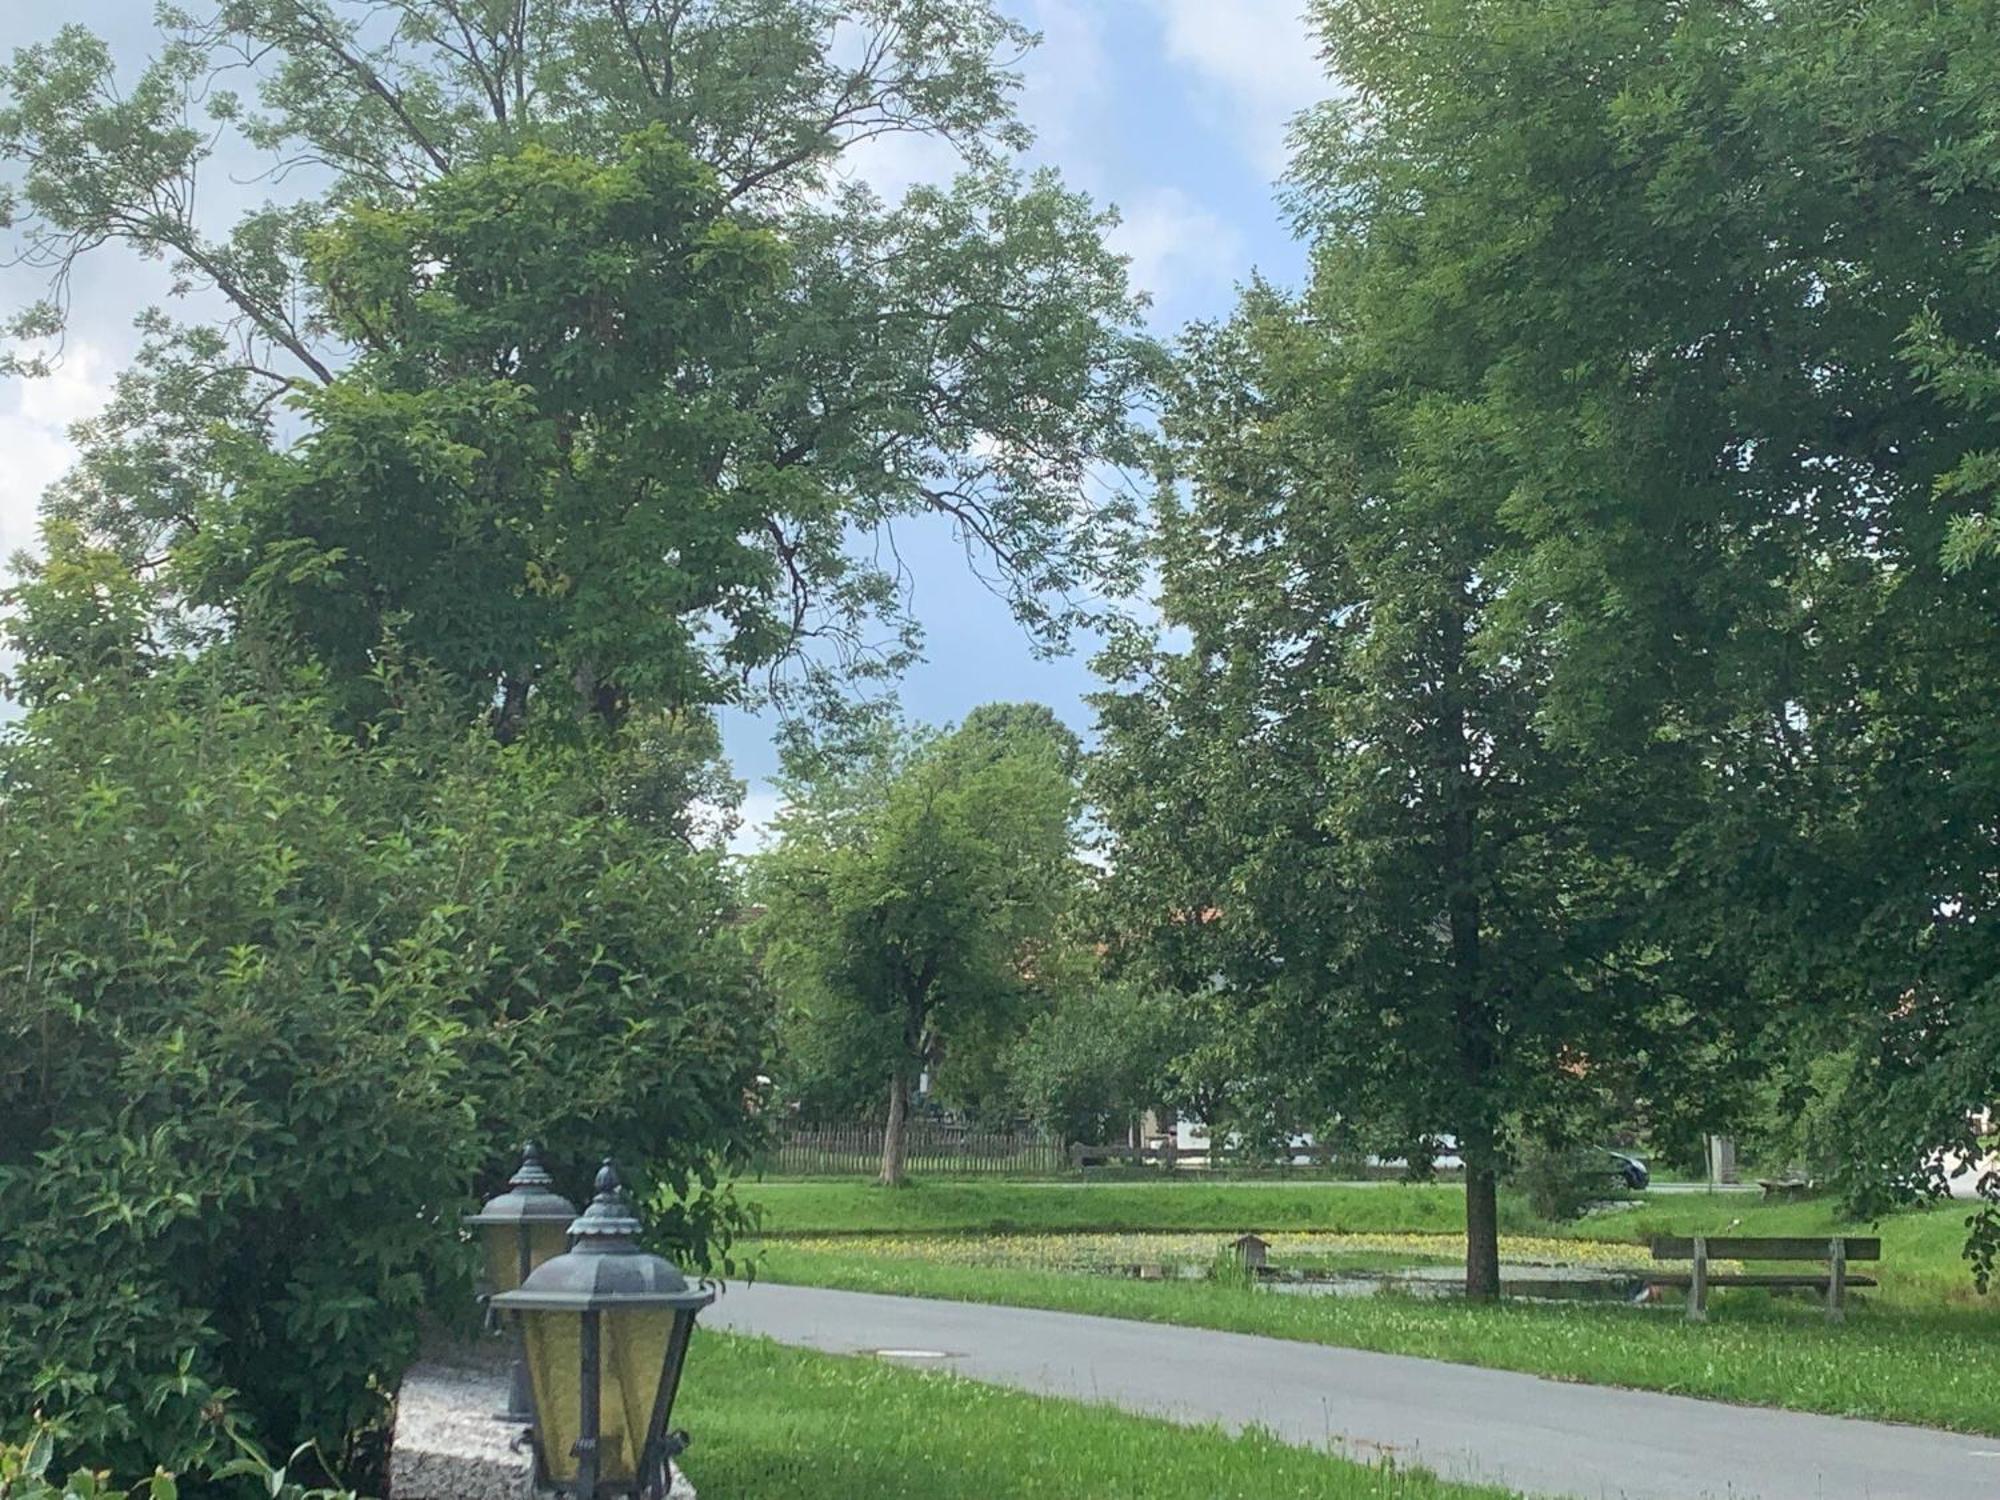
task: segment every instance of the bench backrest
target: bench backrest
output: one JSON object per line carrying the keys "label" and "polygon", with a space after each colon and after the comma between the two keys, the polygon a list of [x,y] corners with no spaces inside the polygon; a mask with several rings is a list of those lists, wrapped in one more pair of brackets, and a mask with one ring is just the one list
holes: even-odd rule
{"label": "bench backrest", "polygon": [[[1878,1261],[1881,1257],[1881,1242],[1878,1237],[1710,1237],[1706,1239],[1706,1252],[1711,1259],[1741,1261],[1810,1261],[1831,1259],[1832,1239],[1839,1238],[1844,1242],[1846,1259],[1850,1261]],[[1693,1238],[1657,1238],[1651,1243],[1654,1260],[1690,1260],[1695,1255]]]}

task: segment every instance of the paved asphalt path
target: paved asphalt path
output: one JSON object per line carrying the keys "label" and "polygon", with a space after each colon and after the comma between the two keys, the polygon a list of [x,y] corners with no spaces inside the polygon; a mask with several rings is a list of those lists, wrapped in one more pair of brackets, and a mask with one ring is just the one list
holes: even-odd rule
{"label": "paved asphalt path", "polygon": [[735,1285],[703,1317],[704,1324],[838,1353],[891,1352],[897,1362],[1194,1423],[1263,1427],[1293,1443],[1330,1446],[1354,1458],[1422,1465],[1452,1478],[1499,1484],[1534,1495],[1619,1500],[2000,1500],[2000,1440],[1549,1381],[1528,1375],[1235,1334],[1052,1312],[763,1284]]}

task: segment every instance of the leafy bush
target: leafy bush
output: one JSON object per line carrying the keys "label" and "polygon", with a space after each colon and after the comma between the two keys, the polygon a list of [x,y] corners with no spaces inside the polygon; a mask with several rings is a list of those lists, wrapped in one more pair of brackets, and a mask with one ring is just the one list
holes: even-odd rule
{"label": "leafy bush", "polygon": [[[86,1469],[72,1470],[65,1480],[58,1481],[48,1475],[54,1456],[53,1435],[44,1427],[22,1444],[0,1443],[0,1500],[110,1500],[120,1494],[106,1474]],[[177,1486],[172,1476],[160,1469],[150,1480],[130,1490],[131,1500],[177,1500]]]}
{"label": "leafy bush", "polygon": [[1179,1039],[1174,998],[1151,995],[1131,985],[1095,983],[1060,998],[1052,1009],[1036,1017],[1009,1055],[1008,1071],[1021,1109],[1045,1129],[1065,1140],[1093,1143],[1121,1142],[1132,1122],[1147,1109],[1165,1101],[1169,1087],[1169,1067]]}
{"label": "leafy bush", "polygon": [[1629,1190],[1619,1175],[1615,1159],[1586,1148],[1531,1144],[1523,1148],[1507,1177],[1510,1185],[1524,1195],[1536,1222],[1562,1222],[1581,1218],[1592,1205],[1630,1196]]}
{"label": "leafy bush", "polygon": [[[54,1436],[48,1425],[38,1424],[30,1439],[20,1444],[0,1443],[0,1500],[171,1500],[178,1500],[179,1486],[174,1475],[159,1468],[147,1479],[122,1491],[106,1471],[73,1468],[61,1482],[49,1477],[55,1454]],[[242,1454],[217,1470],[220,1477],[255,1476],[268,1500],[353,1500],[352,1491],[306,1487],[293,1478],[290,1471],[308,1447],[294,1452],[292,1463],[283,1468],[273,1466],[254,1445],[239,1435],[235,1441]]]}
{"label": "leafy bush", "polygon": [[574,1191],[588,1159],[615,1149],[642,1175],[689,1198],[660,1228],[673,1249],[701,1262],[730,1234],[732,1201],[714,1185],[751,1153],[757,1132],[744,1104],[762,1056],[763,1023],[719,859],[619,814],[608,791],[626,780],[607,755],[512,748],[427,718],[412,684],[390,685],[407,706],[395,723],[344,734],[313,701],[256,701],[227,690],[213,665],[137,685],[111,675],[43,699],[0,751],[0,1307],[0,1439],[40,1407],[65,1461],[119,1473],[214,1471],[238,1426],[274,1444],[315,1439],[345,1464],[349,1439],[378,1419],[429,1300],[469,1293],[455,1221],[475,1189],[504,1175],[514,1141],[541,1133]]}

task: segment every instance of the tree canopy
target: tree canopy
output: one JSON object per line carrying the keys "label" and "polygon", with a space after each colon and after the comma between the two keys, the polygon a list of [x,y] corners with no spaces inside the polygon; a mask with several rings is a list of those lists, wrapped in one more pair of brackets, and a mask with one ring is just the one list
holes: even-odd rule
{"label": "tree canopy", "polygon": [[[1024,142],[1003,57],[1031,39],[982,0],[718,0],[494,8],[441,0],[251,0],[201,14],[165,7],[159,51],[126,89],[103,42],[73,26],[0,68],[0,152],[24,169],[9,211],[23,255],[50,271],[52,299],[15,320],[25,364],[62,324],[70,268],[107,243],[167,260],[204,320],[148,315],[145,345],[52,507],[137,567],[174,559],[178,587],[234,622],[269,613],[347,664],[401,646],[454,672],[508,733],[538,696],[612,715],[632,705],[677,708],[896,668],[917,643],[897,571],[849,542],[918,516],[954,527],[1040,638],[1057,644],[1085,610],[1075,586],[1114,556],[1102,545],[1127,517],[1093,493],[1092,467],[1129,457],[1151,357],[1102,213],[1047,173],[1021,176],[1009,157]],[[948,140],[963,156],[961,175],[890,204],[834,171],[856,144],[902,132]],[[304,188],[216,228],[199,182],[222,151],[264,155]]]}
{"label": "tree canopy", "polygon": [[1322,233],[1330,266],[1365,242],[1391,267],[1366,304],[1375,337],[1422,347],[1448,335],[1463,351],[1458,403],[1496,474],[1512,653],[1546,640],[1552,671],[1536,724],[1548,744],[1698,763],[1700,794],[1675,816],[1668,951],[1749,994],[1787,1045],[1810,1033],[1827,1053],[1861,1042],[1859,1065],[1836,1071],[1852,1117],[1881,1121],[1844,1152],[1850,1188],[1936,1189],[1943,1147],[1975,1153],[1969,1121],[1993,1097],[1993,720],[1982,705],[2000,647],[1989,526],[1996,315],[1995,187],[1990,170],[1992,14],[1980,4],[1734,6],[1333,4],[1319,7],[1333,66],[1355,89],[1302,132],[1296,210]]}

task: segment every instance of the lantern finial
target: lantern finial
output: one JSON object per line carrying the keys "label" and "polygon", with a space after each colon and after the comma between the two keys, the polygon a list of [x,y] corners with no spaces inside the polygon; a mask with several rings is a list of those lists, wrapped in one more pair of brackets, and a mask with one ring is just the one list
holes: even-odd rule
{"label": "lantern finial", "polygon": [[642,1231],[643,1225],[624,1189],[614,1161],[607,1156],[595,1179],[596,1194],[591,1203],[568,1229],[576,1253],[624,1253],[633,1249],[636,1236]]}
{"label": "lantern finial", "polygon": [[533,1139],[524,1143],[521,1163],[513,1176],[509,1179],[508,1186],[515,1189],[545,1188],[553,1186],[553,1180],[543,1164],[540,1144]]}

